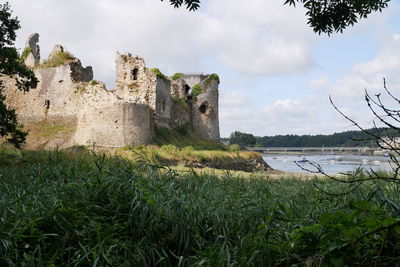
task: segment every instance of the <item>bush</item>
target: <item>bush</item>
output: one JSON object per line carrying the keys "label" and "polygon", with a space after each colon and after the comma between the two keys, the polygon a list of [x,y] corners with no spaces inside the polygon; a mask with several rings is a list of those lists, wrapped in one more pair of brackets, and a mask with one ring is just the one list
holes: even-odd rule
{"label": "bush", "polygon": [[156,75],[156,77],[164,80],[168,80],[168,78],[157,68],[151,68],[153,69],[149,69]]}
{"label": "bush", "polygon": [[172,76],[172,80],[176,80],[181,78],[185,76],[184,75],[183,73],[176,73]]}
{"label": "bush", "polygon": [[21,62],[23,63],[30,53],[32,53],[32,49],[30,47],[26,47],[21,54],[20,59]]}
{"label": "bush", "polygon": [[219,85],[220,82],[220,79],[218,75],[214,73],[214,74],[209,75],[205,81],[204,82],[205,85],[208,86],[209,86],[212,81],[216,81]]}
{"label": "bush", "polygon": [[196,84],[196,85],[192,87],[192,100],[195,101],[197,100],[197,96],[201,94],[202,93],[203,93],[202,87],[201,84]]}
{"label": "bush", "polygon": [[90,85],[93,86],[95,86],[99,84],[100,83],[96,80],[92,80],[91,82],[90,80]]}
{"label": "bush", "polygon": [[181,151],[186,152],[191,152],[195,151],[194,147],[192,146],[187,146],[181,149],[183,150]]}
{"label": "bush", "polygon": [[161,151],[162,150],[169,153],[175,153],[179,151],[179,150],[180,149],[175,146],[170,144],[168,145],[164,145],[161,147]]}
{"label": "bush", "polygon": [[185,99],[175,98],[174,97],[173,102],[176,103],[180,105],[185,109],[189,109],[189,105],[188,100]]}
{"label": "bush", "polygon": [[57,52],[57,53],[53,55],[39,66],[44,68],[55,67],[69,63],[75,60],[76,58],[70,53],[66,51],[62,52]]}
{"label": "bush", "polygon": [[237,144],[233,144],[229,146],[229,151],[232,152],[236,152],[236,153],[240,152],[240,146]]}
{"label": "bush", "polygon": [[391,263],[394,258],[397,257],[397,248],[400,244],[400,221],[388,214],[386,210],[368,201],[349,202],[349,207],[332,212],[322,214],[319,223],[310,226],[306,226],[298,229],[293,232],[287,244],[291,255],[297,255],[287,261],[291,263],[298,263],[305,262],[309,259],[318,259],[316,263],[325,266],[343,266],[350,263],[354,266],[360,266],[374,259],[376,266],[385,266]]}

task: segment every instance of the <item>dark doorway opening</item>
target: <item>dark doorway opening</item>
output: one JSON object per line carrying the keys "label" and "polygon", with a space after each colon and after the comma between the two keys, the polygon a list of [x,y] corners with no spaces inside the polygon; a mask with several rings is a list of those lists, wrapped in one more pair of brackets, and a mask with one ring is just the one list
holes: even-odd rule
{"label": "dark doorway opening", "polygon": [[131,79],[133,80],[137,80],[138,78],[138,73],[139,69],[138,68],[134,68],[131,72]]}

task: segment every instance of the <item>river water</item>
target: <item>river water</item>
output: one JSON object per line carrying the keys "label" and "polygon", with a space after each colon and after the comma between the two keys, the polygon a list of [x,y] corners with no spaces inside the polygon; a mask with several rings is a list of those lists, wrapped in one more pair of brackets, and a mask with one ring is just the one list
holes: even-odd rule
{"label": "river water", "polygon": [[345,155],[345,154],[320,155],[312,154],[304,155],[264,154],[263,155],[264,160],[274,169],[289,172],[307,172],[296,165],[295,161],[304,168],[307,168],[311,170],[315,170],[307,161],[314,163],[319,164],[325,172],[329,174],[344,173],[353,171],[360,167],[369,170],[371,169],[376,170],[391,170],[391,166],[388,157],[380,156]]}

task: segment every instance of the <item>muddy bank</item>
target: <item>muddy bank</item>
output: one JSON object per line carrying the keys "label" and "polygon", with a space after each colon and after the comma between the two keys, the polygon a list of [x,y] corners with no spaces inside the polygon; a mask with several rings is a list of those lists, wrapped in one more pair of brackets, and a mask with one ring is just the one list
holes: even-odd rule
{"label": "muddy bank", "polygon": [[232,158],[228,160],[227,159],[221,160],[202,160],[201,162],[193,161],[188,162],[168,161],[162,161],[159,163],[171,166],[180,164],[186,167],[201,168],[208,168],[229,170],[251,172],[261,172],[274,170],[263,160],[262,156],[258,156],[260,157],[255,157],[250,159],[236,158]]}

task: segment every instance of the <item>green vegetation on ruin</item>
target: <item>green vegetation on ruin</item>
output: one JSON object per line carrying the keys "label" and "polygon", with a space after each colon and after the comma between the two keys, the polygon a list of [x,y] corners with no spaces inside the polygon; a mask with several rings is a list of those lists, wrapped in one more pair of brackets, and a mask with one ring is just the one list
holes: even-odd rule
{"label": "green vegetation on ruin", "polygon": [[185,109],[189,109],[189,103],[187,99],[178,98],[174,98],[172,99],[174,103],[176,103],[180,105]]}
{"label": "green vegetation on ruin", "polygon": [[173,81],[174,80],[177,80],[185,76],[184,75],[183,73],[176,73],[171,77]]}
{"label": "green vegetation on ruin", "polygon": [[197,84],[193,86],[192,89],[192,99],[194,103],[197,99],[197,96],[201,94],[202,93],[203,93],[202,85],[201,84]]}
{"label": "green vegetation on ruin", "polygon": [[149,69],[156,75],[156,77],[164,80],[168,80],[168,77],[163,74],[158,68],[153,68]]}
{"label": "green vegetation on ruin", "polygon": [[61,51],[52,55],[45,61],[41,64],[37,66],[40,68],[45,68],[56,67],[58,66],[67,64],[72,62],[77,59],[70,53],[71,52],[65,51],[61,52]]}
{"label": "green vegetation on ruin", "polygon": [[31,52],[32,54],[32,48],[28,47],[26,47],[21,54],[20,59],[21,62],[24,62],[27,57],[28,57]]}
{"label": "green vegetation on ruin", "polygon": [[212,81],[216,81],[219,85],[220,81],[220,79],[218,75],[214,73],[210,75],[209,75],[204,82],[205,86],[208,87]]}
{"label": "green vegetation on ruin", "polygon": [[95,86],[99,84],[99,81],[95,80],[92,80],[88,83],[92,86]]}
{"label": "green vegetation on ruin", "polygon": [[83,82],[79,82],[81,83],[78,83],[75,87],[74,93],[77,94],[84,94],[82,93],[86,92],[87,87],[89,83]]}
{"label": "green vegetation on ruin", "polygon": [[156,127],[156,132],[154,140],[154,144],[158,146],[169,145],[173,145],[179,148],[183,148],[189,146],[190,146],[197,150],[216,150],[227,151],[228,147],[218,142],[211,141],[205,140],[194,133],[189,124],[185,124],[175,129],[169,129],[160,127]]}
{"label": "green vegetation on ruin", "polygon": [[43,121],[37,122],[33,124],[31,124],[29,130],[31,131],[35,131],[34,135],[38,136],[39,137],[44,137],[48,138],[53,137],[57,135],[71,132],[75,129],[71,129],[71,125],[61,120],[59,121],[53,121],[49,122],[45,120]]}
{"label": "green vegetation on ruin", "polygon": [[[253,174],[243,177],[233,172],[220,172],[216,174],[186,170],[182,172],[154,164],[141,157],[134,161],[115,156],[91,153],[81,149],[73,149],[66,151],[26,151],[0,149],[0,266],[7,266],[246,266],[359,266],[366,263],[389,267],[399,261],[398,248],[400,240],[399,217],[399,195],[397,186],[377,181],[371,181],[340,197],[327,194],[318,188],[334,193],[348,192],[348,185],[330,180],[312,177],[305,178],[289,177],[277,179],[267,174]],[[348,179],[357,179],[363,176],[363,172],[358,172]],[[163,150],[172,152],[175,148],[165,146]]]}

